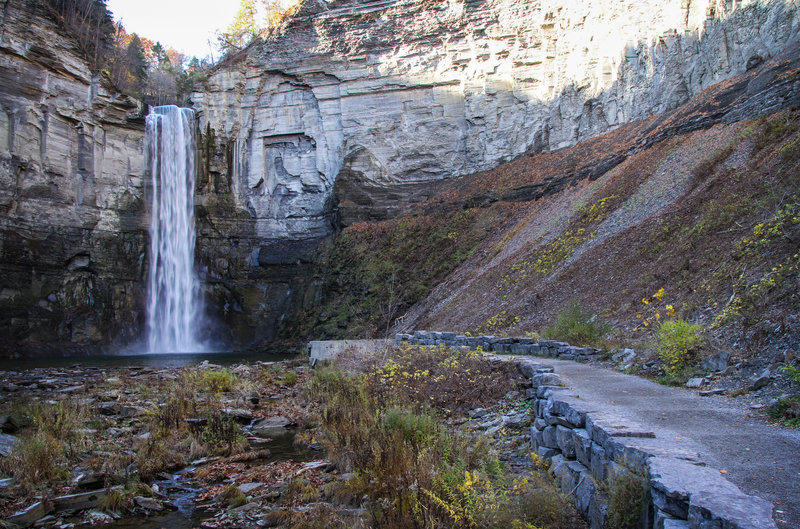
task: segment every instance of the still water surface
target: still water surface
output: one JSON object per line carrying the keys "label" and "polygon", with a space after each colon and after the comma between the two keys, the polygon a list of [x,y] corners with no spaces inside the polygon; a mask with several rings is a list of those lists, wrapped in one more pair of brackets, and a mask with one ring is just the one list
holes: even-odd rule
{"label": "still water surface", "polygon": [[7,371],[19,371],[36,368],[60,368],[73,366],[107,368],[143,366],[157,368],[175,368],[198,364],[206,360],[211,363],[225,366],[240,363],[253,363],[257,361],[278,361],[302,358],[296,353],[267,353],[243,352],[234,352],[169,353],[163,354],[133,354],[99,355],[13,359],[0,359],[0,370]]}

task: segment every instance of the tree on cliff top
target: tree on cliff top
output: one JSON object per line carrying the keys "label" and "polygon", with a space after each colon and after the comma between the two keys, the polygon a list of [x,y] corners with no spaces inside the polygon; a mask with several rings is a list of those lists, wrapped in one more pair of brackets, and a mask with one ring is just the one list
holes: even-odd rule
{"label": "tree on cliff top", "polygon": [[299,4],[299,0],[240,0],[240,6],[233,20],[226,30],[218,35],[218,42],[220,49],[223,53],[234,53],[242,49],[255,39],[266,36],[272,28],[276,27],[288,16],[294,12]]}
{"label": "tree on cliff top", "polygon": [[111,43],[115,28],[104,0],[44,0],[40,5],[54,18],[58,21],[67,32],[75,38],[75,42],[85,55],[93,70],[99,70],[104,63]]}

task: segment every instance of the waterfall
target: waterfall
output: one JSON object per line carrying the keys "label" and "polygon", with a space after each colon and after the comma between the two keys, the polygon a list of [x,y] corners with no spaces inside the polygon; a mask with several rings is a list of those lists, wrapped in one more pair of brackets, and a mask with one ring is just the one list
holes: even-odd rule
{"label": "waterfall", "polygon": [[155,353],[200,351],[202,348],[197,336],[196,326],[202,313],[199,286],[194,266],[195,233],[193,203],[193,194],[195,182],[195,144],[194,111],[170,105],[153,107],[146,119],[146,139],[147,159],[152,180],[151,236],[147,310],[148,352]]}

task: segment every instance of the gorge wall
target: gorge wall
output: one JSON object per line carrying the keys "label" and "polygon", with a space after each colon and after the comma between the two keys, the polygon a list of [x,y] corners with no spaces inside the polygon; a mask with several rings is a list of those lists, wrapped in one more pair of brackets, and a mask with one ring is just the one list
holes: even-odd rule
{"label": "gorge wall", "polygon": [[103,76],[92,73],[77,46],[35,2],[0,1],[0,173],[0,344],[0,352],[13,353],[20,344],[47,350],[56,344],[59,351],[97,346],[110,341],[129,342],[140,337],[143,320],[141,313],[146,246],[146,221],[143,199],[143,124],[140,105],[131,98],[117,94]]}
{"label": "gorge wall", "polygon": [[798,35],[798,5],[796,1],[749,2],[702,0],[595,2],[560,2],[548,0],[304,1],[298,13],[271,39],[248,49],[212,74],[202,91],[193,95],[203,128],[209,127],[228,154],[230,188],[236,202],[256,219],[256,233],[265,238],[310,239],[328,234],[331,216],[344,223],[383,218],[430,194],[430,182],[482,171],[526,153],[550,151],[570,146],[625,124],[677,108],[709,86],[751,69],[775,54]]}
{"label": "gorge wall", "polygon": [[[675,109],[711,85],[761,65],[799,36],[798,1],[757,2],[672,0],[668,2],[566,3],[547,0],[437,0],[423,1],[305,0],[297,13],[269,38],[220,63],[193,97],[200,132],[199,167],[196,190],[197,260],[212,325],[205,332],[222,343],[241,345],[268,343],[289,311],[317,303],[319,293],[311,278],[318,245],[344,224],[393,216],[434,194],[436,182],[489,169],[526,153],[556,151],[632,122]],[[92,73],[72,39],[33,0],[0,0],[0,226],[0,348],[1,352],[90,350],[134,343],[143,339],[149,184],[143,161],[143,108],[135,99],[117,94],[102,74]]]}
{"label": "gorge wall", "polygon": [[[0,355],[84,353],[140,346],[145,340],[145,307],[149,244],[150,179],[144,162],[144,106],[134,98],[119,94],[104,75],[91,71],[78,45],[43,5],[33,0],[0,0],[0,273]],[[255,219],[230,199],[229,185],[218,178],[220,160],[200,149],[202,171],[197,180],[197,258],[208,315],[203,338],[221,344],[249,344],[272,336],[274,323],[302,293],[303,272],[297,261],[308,261],[306,244],[288,241],[275,245],[256,238]],[[270,249],[259,258],[260,246]],[[290,248],[291,258],[280,258]]]}

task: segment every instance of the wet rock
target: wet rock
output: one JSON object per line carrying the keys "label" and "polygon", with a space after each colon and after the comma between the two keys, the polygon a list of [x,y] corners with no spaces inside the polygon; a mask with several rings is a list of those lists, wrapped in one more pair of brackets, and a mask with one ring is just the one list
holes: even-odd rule
{"label": "wet rock", "polygon": [[164,506],[162,502],[153,498],[148,498],[140,496],[136,496],[134,499],[134,503],[139,507],[147,511],[156,512],[163,510]]}
{"label": "wet rock", "polygon": [[254,448],[260,448],[267,447],[271,443],[272,439],[266,437],[248,436],[247,440],[250,446]]}
{"label": "wet rock", "polygon": [[89,511],[86,516],[86,521],[91,525],[103,525],[112,523],[114,520],[114,518],[108,514],[102,512],[94,511]]}
{"label": "wet rock", "polygon": [[104,485],[104,475],[88,471],[79,471],[72,480],[73,485],[82,489],[96,489]]}
{"label": "wet rock", "polygon": [[251,483],[247,483],[238,485],[238,489],[244,494],[248,494],[257,489],[264,486],[264,482],[253,482]]}
{"label": "wet rock", "polygon": [[250,502],[246,504],[238,507],[229,509],[228,512],[232,514],[241,513],[245,513],[256,510],[261,508],[260,504],[256,502]]}
{"label": "wet rock", "polygon": [[215,364],[210,363],[208,360],[205,360],[198,365],[198,369],[205,370],[217,370],[222,369],[222,366]]}
{"label": "wet rock", "polygon": [[120,411],[121,407],[119,403],[114,401],[104,402],[100,403],[97,407],[98,412],[102,415],[111,416],[117,415]]}
{"label": "wet rock", "polygon": [[107,491],[103,489],[89,492],[66,495],[54,498],[52,502],[55,511],[60,512],[67,510],[78,510],[89,509],[97,507],[100,503],[107,495]]}
{"label": "wet rock", "polygon": [[136,406],[126,405],[120,407],[119,412],[119,416],[122,418],[131,418],[139,416],[144,413],[144,408]]}
{"label": "wet rock", "polygon": [[57,520],[57,518],[51,514],[49,514],[38,520],[32,526],[36,528],[41,527],[54,527]]}
{"label": "wet rock", "polygon": [[231,418],[238,423],[246,425],[251,423],[254,417],[252,412],[244,409],[236,408],[226,408],[221,411],[222,415]]}
{"label": "wet rock", "polygon": [[284,417],[280,416],[275,416],[256,421],[250,428],[251,432],[257,435],[274,436],[279,436],[288,433],[289,429],[297,425],[295,423]]}

